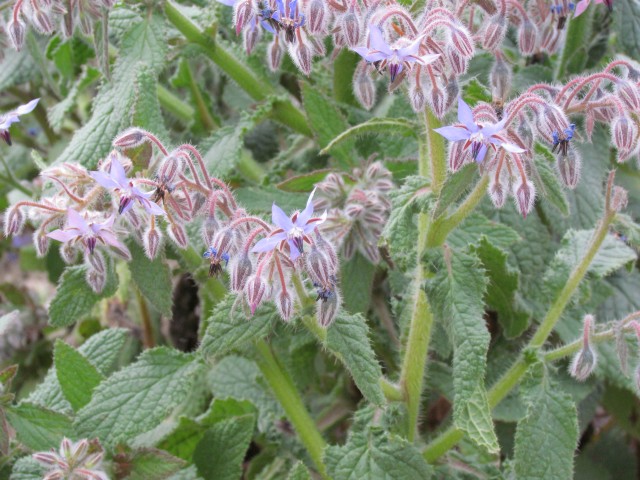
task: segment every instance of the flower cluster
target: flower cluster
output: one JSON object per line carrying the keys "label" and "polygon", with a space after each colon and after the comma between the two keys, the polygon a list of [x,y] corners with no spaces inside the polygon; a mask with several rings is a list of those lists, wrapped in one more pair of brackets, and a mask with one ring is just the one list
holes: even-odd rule
{"label": "flower cluster", "polygon": [[92,35],[94,22],[101,18],[103,9],[110,9],[115,4],[115,0],[81,0],[70,2],[58,0],[16,0],[5,28],[13,46],[17,51],[23,47],[28,24],[44,35],[52,35],[56,30],[56,26],[60,24],[60,30],[65,37],[71,37],[78,23],[84,35]]}
{"label": "flower cluster", "polygon": [[100,444],[97,440],[91,440],[83,439],[77,442],[73,442],[67,438],[63,438],[58,453],[54,450],[47,452],[36,452],[32,457],[42,465],[47,468],[47,472],[42,480],[108,480],[109,476],[103,471],[101,466],[104,452]]}
{"label": "flower cluster", "polygon": [[323,229],[331,240],[340,245],[342,256],[349,260],[357,250],[372,263],[378,263],[380,259],[378,241],[390,214],[391,206],[388,194],[393,187],[390,173],[381,162],[374,162],[364,169],[356,168],[351,175],[331,173],[321,182],[317,186],[319,194],[314,206],[320,209],[328,209],[328,214]]}
{"label": "flower cluster", "polygon": [[[275,203],[272,208],[272,224],[249,214],[237,203],[233,193],[224,182],[208,174],[204,161],[196,148],[190,145],[181,145],[170,152],[154,134],[133,127],[118,136],[113,143],[115,148],[99,165],[97,171],[89,171],[81,165],[66,163],[51,167],[41,173],[58,188],[38,201],[21,201],[11,206],[5,213],[5,232],[6,236],[19,234],[27,219],[36,227],[33,236],[37,254],[43,257],[53,240],[61,242],[61,257],[68,263],[74,263],[79,254],[83,256],[88,284],[98,293],[104,289],[108,275],[108,258],[112,255],[128,260],[132,257],[127,244],[128,239],[140,243],[149,258],[154,259],[160,252],[165,235],[181,249],[191,245],[186,228],[192,221],[201,224],[202,235],[207,248],[203,256],[208,261],[210,275],[218,275],[228,266],[232,291],[245,300],[252,314],[264,302],[273,300],[285,322],[292,318],[298,296],[297,287],[302,286],[300,274],[305,274],[316,291],[318,320],[325,327],[332,322],[340,306],[338,283],[338,261],[334,248],[317,229],[326,220],[326,214],[315,217],[312,191],[305,209],[288,216]],[[124,153],[146,143],[154,144],[157,151],[151,153],[150,164],[135,175],[132,160]],[[141,172],[156,172],[148,177]]]}

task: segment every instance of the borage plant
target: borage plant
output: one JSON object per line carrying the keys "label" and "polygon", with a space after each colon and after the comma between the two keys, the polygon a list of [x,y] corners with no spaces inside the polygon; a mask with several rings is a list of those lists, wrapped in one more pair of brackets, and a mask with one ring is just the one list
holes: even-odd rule
{"label": "borage plant", "polygon": [[2,53],[0,135],[3,139],[0,197],[4,238],[0,244],[0,479],[217,479],[636,478],[639,407],[640,275],[636,263],[640,244],[638,172],[640,102],[640,8],[634,1],[494,0],[459,1],[293,0],[223,0],[211,3],[11,0],[0,5]]}

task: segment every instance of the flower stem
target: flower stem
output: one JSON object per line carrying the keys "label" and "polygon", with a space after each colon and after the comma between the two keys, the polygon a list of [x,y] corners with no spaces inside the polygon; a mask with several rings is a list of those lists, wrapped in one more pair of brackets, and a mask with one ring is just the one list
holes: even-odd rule
{"label": "flower stem", "polygon": [[430,159],[431,187],[434,195],[438,196],[446,178],[446,151],[444,137],[433,130],[441,126],[441,122],[428,107],[425,111],[425,120],[428,159],[421,156],[419,163],[419,175],[426,175],[425,165]]}
{"label": "flower stem", "polygon": [[191,122],[195,114],[194,108],[190,105],[184,102],[174,94],[161,85],[157,85],[157,95],[160,105],[176,117],[186,123]]}
{"label": "flower stem", "polygon": [[[266,100],[268,96],[276,93],[275,89],[267,82],[259,79],[251,70],[218,44],[217,44],[196,25],[180,12],[179,8],[171,1],[166,1],[165,6],[165,13],[168,19],[190,42],[200,45],[204,50],[207,56],[214,62],[246,92],[251,97],[257,101]],[[273,102],[273,118],[294,130],[306,136],[313,135],[305,115],[288,100]]]}
{"label": "flower stem", "polygon": [[6,171],[6,175],[0,175],[0,180],[9,185],[14,187],[23,193],[31,197],[33,193],[27,188],[20,183],[13,173],[8,164],[3,156],[0,156],[0,161],[3,165]]}
{"label": "flower stem", "polygon": [[[615,216],[615,212],[609,208],[609,201],[604,214],[595,231],[588,249],[576,267],[575,267],[565,285],[554,301],[529,343],[517,360],[511,367],[488,392],[488,400],[491,408],[496,407],[519,382],[526,372],[534,356],[525,353],[540,349],[550,335],[580,283],[584,278],[592,262],[608,233],[609,227]],[[435,461],[463,438],[464,434],[461,430],[450,428],[443,433],[428,445],[423,456],[430,462]],[[610,176],[607,198],[610,198],[612,179]]]}
{"label": "flower stem", "polygon": [[320,474],[323,478],[327,478],[326,469],[322,460],[324,448],[326,444],[313,420],[305,407],[292,379],[274,355],[269,345],[264,340],[260,340],[255,343],[258,354],[257,363],[262,373],[294,427]]}

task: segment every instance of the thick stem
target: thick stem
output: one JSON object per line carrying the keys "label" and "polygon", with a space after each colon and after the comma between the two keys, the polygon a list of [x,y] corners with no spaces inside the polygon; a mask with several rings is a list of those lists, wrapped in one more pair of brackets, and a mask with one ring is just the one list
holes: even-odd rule
{"label": "thick stem", "polygon": [[[177,6],[171,1],[166,1],[165,6],[165,13],[169,21],[191,42],[198,44],[203,47],[206,55],[213,61],[250,96],[257,101],[264,101],[268,96],[276,93],[275,89],[269,84],[257,78],[251,70],[218,44],[214,43],[211,38],[202,32],[192,21],[182,14]],[[307,137],[313,135],[305,115],[289,101],[284,100],[273,102],[273,118]]]}
{"label": "thick stem", "polygon": [[198,113],[203,124],[207,131],[212,131],[216,129],[220,126],[210,113],[198,84],[195,80],[189,63],[186,59],[184,62],[184,69],[188,79],[190,89],[197,108]]}
{"label": "thick stem", "polygon": [[184,102],[178,97],[163,86],[158,84],[157,89],[157,94],[160,105],[180,120],[186,123],[191,122],[195,114],[195,109],[190,105]]}
{"label": "thick stem", "polygon": [[315,423],[306,409],[300,396],[290,376],[278,361],[268,344],[264,340],[260,340],[255,343],[258,354],[257,363],[262,373],[295,429],[322,477],[327,479],[326,469],[322,460],[325,443]]}
{"label": "thick stem", "polygon": [[427,144],[428,158],[420,158],[419,171],[420,175],[426,174],[423,164],[430,161],[431,185],[431,189],[437,197],[446,179],[446,174],[447,162],[445,141],[444,137],[433,130],[442,126],[440,121],[428,107],[425,111],[425,121]]}

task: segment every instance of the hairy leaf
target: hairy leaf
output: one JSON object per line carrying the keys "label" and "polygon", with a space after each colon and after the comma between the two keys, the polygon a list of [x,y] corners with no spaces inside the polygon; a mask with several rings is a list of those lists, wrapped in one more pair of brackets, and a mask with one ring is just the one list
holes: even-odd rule
{"label": "hairy leaf", "polygon": [[169,268],[163,255],[158,255],[154,260],[150,260],[146,255],[142,247],[132,240],[127,242],[127,246],[131,252],[132,259],[128,264],[131,273],[131,277],[143,295],[155,309],[163,315],[171,317],[172,313],[172,292],[173,288]]}
{"label": "hairy leaf", "polygon": [[341,290],[344,301],[344,307],[351,313],[361,313],[366,314],[370,304],[372,295],[373,279],[375,272],[375,266],[357,251],[354,256],[347,261],[343,261],[341,267]]}
{"label": "hairy leaf", "polygon": [[152,448],[148,449],[144,448],[132,452],[131,458],[128,465],[129,469],[128,480],[144,480],[148,479],[161,480],[168,478],[186,465],[184,461],[169,454],[161,450]]}
{"label": "hairy leaf", "polygon": [[73,437],[72,421],[69,417],[61,413],[50,410],[38,405],[26,402],[23,402],[18,405],[5,410],[7,419],[9,423],[14,429],[19,440],[29,448],[38,451],[47,450],[58,447],[63,437]]}
{"label": "hairy leaf", "polygon": [[54,361],[57,378],[63,393],[65,397],[75,411],[79,410],[90,401],[93,390],[104,378],[93,365],[80,353],[72,347],[59,340],[55,343],[54,357]]}

